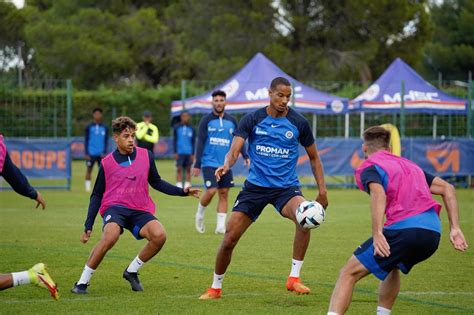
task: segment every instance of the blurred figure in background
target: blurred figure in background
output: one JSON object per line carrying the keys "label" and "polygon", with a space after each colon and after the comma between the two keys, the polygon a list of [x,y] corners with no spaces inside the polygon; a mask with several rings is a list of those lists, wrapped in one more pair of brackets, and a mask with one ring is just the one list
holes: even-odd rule
{"label": "blurred figure in background", "polygon": [[150,111],[145,111],[143,114],[143,121],[138,123],[136,132],[137,146],[143,148],[147,149],[153,153],[154,144],[158,142],[159,138],[159,131],[156,125],[152,124],[152,115]]}
{"label": "blurred figure in background", "polygon": [[85,151],[86,168],[85,185],[85,190],[90,193],[91,189],[91,173],[94,165],[97,161],[97,163],[100,168],[101,159],[105,156],[107,152],[108,140],[108,127],[102,123],[103,114],[103,110],[100,108],[95,108],[92,112],[93,117],[93,121],[86,127],[85,132],[85,145],[84,143]]}
{"label": "blurred figure in background", "polygon": [[174,154],[176,162],[176,178],[177,184],[175,185],[183,189],[183,171],[185,171],[185,180],[184,187],[186,188],[191,186],[190,180],[191,174],[191,167],[194,162],[194,154],[195,132],[194,128],[190,124],[191,115],[187,111],[183,111],[180,116],[180,122],[173,127],[174,131],[173,143],[174,145]]}

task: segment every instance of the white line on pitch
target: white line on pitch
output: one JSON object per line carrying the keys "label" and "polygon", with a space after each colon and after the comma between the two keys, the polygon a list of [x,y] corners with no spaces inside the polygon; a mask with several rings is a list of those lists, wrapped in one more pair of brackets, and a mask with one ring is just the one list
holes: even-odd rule
{"label": "white line on pitch", "polygon": [[460,295],[469,296],[474,295],[474,292],[470,291],[451,292],[437,291],[403,291],[398,294],[403,295]]}

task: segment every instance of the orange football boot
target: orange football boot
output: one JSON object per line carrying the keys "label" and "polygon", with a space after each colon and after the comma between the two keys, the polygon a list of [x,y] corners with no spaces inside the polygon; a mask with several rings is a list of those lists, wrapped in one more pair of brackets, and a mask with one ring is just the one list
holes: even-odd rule
{"label": "orange football boot", "polygon": [[208,288],[206,292],[205,293],[201,295],[199,299],[202,300],[217,299],[221,298],[222,289]]}
{"label": "orange football boot", "polygon": [[286,287],[288,291],[293,291],[298,294],[308,294],[310,293],[310,289],[302,283],[299,277],[288,277],[288,279],[286,283]]}

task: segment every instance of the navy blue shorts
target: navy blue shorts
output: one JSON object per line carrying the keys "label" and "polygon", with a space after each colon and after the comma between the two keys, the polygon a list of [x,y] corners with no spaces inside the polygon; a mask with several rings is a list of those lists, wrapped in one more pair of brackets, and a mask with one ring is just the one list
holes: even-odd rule
{"label": "navy blue shorts", "polygon": [[299,187],[295,186],[283,188],[268,188],[255,185],[245,180],[244,187],[237,197],[232,211],[243,212],[253,221],[257,221],[256,220],[268,204],[272,204],[280,214],[282,209],[290,199],[296,196],[303,196]]}
{"label": "navy blue shorts", "polygon": [[438,247],[441,235],[437,232],[420,228],[408,228],[397,230],[384,230],[383,233],[390,247],[390,256],[386,257],[374,256],[374,252],[373,239],[371,238],[358,247],[353,253],[356,257],[368,270],[381,280],[384,280],[393,269],[400,269],[404,274],[408,274],[414,265],[427,259],[434,254]]}
{"label": "navy blue shorts", "polygon": [[179,153],[178,158],[176,161],[176,166],[179,167],[186,168],[191,167],[192,163],[191,155],[187,154],[180,154]]}
{"label": "navy blue shorts", "polygon": [[213,188],[227,188],[234,187],[234,181],[232,171],[230,170],[223,176],[222,176],[220,181],[218,183],[215,177],[215,172],[217,168],[211,167],[202,167],[202,173],[204,180],[204,182],[206,189]]}
{"label": "navy blue shorts", "polygon": [[116,206],[112,206],[104,212],[103,221],[104,226],[109,223],[113,222],[118,224],[121,228],[121,235],[123,232],[124,228],[130,231],[137,240],[143,239],[140,235],[140,230],[149,222],[153,220],[157,220],[157,218],[151,214],[147,212],[139,210],[135,210],[123,207]]}
{"label": "navy blue shorts", "polygon": [[99,156],[90,156],[90,160],[86,160],[86,165],[88,168],[92,168],[97,161],[97,164],[100,168],[101,162],[101,157]]}

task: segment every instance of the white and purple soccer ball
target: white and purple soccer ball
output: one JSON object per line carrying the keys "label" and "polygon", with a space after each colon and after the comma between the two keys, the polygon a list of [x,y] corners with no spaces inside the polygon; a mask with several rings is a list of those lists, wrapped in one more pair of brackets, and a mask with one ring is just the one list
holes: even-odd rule
{"label": "white and purple soccer ball", "polygon": [[298,207],[296,211],[296,218],[301,227],[308,229],[313,229],[319,227],[325,220],[325,211],[322,205],[316,201],[303,201]]}

